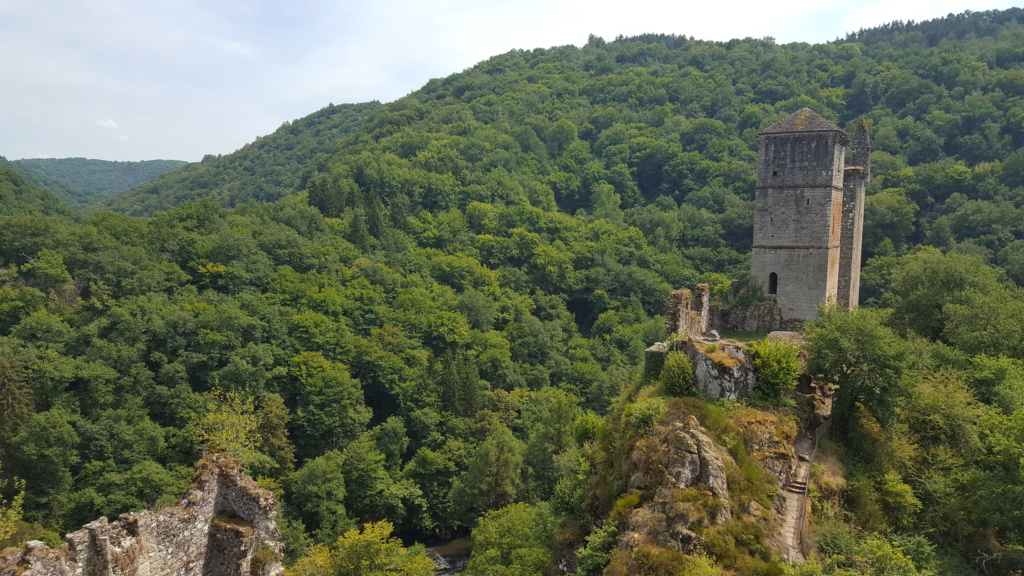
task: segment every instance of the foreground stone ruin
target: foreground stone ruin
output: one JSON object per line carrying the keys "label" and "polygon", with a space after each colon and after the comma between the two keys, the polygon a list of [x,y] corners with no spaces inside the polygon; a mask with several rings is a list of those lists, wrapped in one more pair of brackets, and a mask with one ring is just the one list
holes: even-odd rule
{"label": "foreground stone ruin", "polygon": [[209,454],[197,464],[187,493],[175,506],[159,511],[143,511],[122,515],[113,523],[103,517],[66,536],[66,545],[54,550],[37,541],[29,542],[25,550],[8,549],[0,557],[0,576],[283,576],[280,535],[275,522],[276,504],[272,494],[256,485],[233,457],[225,454]]}

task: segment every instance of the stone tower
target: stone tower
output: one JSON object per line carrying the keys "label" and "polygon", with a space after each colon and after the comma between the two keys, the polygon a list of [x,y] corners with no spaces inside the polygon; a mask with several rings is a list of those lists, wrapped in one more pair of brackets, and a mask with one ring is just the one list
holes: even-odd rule
{"label": "stone tower", "polygon": [[859,303],[859,288],[861,268],[865,190],[870,177],[870,161],[871,145],[865,121],[860,122],[853,139],[850,165],[844,168],[844,193],[841,238],[840,271],[837,299],[839,303],[850,309],[857,307]]}
{"label": "stone tower", "polygon": [[845,168],[845,147],[850,141],[843,131],[807,107],[758,133],[759,149],[751,273],[768,296],[776,298],[786,320],[805,320],[814,318],[818,304],[825,302],[840,302],[855,307],[859,291],[860,261],[864,189],[869,176],[868,159],[870,145],[865,127],[859,128],[850,171]]}

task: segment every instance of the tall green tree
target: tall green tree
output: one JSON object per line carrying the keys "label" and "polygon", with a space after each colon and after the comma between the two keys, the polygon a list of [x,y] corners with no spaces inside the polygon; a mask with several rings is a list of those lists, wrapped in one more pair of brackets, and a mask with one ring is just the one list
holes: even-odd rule
{"label": "tall green tree", "polygon": [[988,266],[979,257],[955,253],[943,253],[934,248],[923,248],[901,258],[900,265],[893,271],[889,299],[893,310],[891,323],[899,329],[910,330],[922,336],[937,340],[941,338],[947,321],[946,306],[952,304],[962,304],[970,294],[978,292],[985,293],[998,290],[1000,286],[1000,275],[996,270]]}
{"label": "tall green tree", "polygon": [[512,434],[508,427],[498,423],[478,447],[469,463],[468,469],[452,484],[452,498],[457,508],[462,511],[465,518],[470,518],[488,510],[493,510],[510,504],[516,501],[524,487],[523,478],[525,445]]}
{"label": "tall green tree", "polygon": [[12,455],[11,441],[29,420],[34,412],[34,403],[31,391],[26,384],[26,376],[23,369],[10,358],[0,356],[0,459],[9,459]]}
{"label": "tall green tree", "polygon": [[517,503],[486,513],[479,521],[472,533],[474,541],[474,550],[466,571],[469,576],[532,576],[545,573],[552,568],[555,558],[553,550],[555,526],[549,509],[544,505],[532,505],[524,503]]}
{"label": "tall green tree", "polygon": [[295,459],[295,449],[289,437],[287,426],[291,419],[291,415],[281,396],[277,394],[268,394],[262,401],[257,416],[258,421],[257,430],[259,437],[258,450],[273,460],[278,466],[277,475],[285,475],[294,471]]}
{"label": "tall green tree", "polygon": [[288,498],[289,510],[294,510],[297,517],[317,542],[324,543],[333,541],[341,536],[354,525],[345,508],[346,491],[346,481],[344,472],[345,458],[341,451],[333,450],[307,462],[295,472],[288,482]]}
{"label": "tall green tree", "polygon": [[290,372],[299,384],[298,400],[294,421],[296,428],[296,446],[300,454],[306,457],[322,453],[324,448],[341,449],[363,432],[371,416],[370,410],[365,406],[360,383],[351,377],[346,366],[326,360],[319,352],[305,352],[291,359]]}
{"label": "tall green tree", "polygon": [[400,539],[391,536],[393,526],[388,522],[365,523],[362,530],[355,528],[345,533],[330,547],[316,545],[287,572],[293,576],[432,576],[435,572],[434,562],[423,553],[422,548],[415,550],[404,548]]}
{"label": "tall green tree", "polygon": [[840,431],[848,431],[857,405],[862,405],[882,423],[891,421],[900,403],[909,393],[903,378],[907,350],[905,344],[894,331],[885,325],[889,316],[888,312],[863,309],[850,312],[834,307],[821,307],[817,318],[805,325],[806,348],[808,353],[807,370],[812,376],[819,377],[836,387],[833,414]]}

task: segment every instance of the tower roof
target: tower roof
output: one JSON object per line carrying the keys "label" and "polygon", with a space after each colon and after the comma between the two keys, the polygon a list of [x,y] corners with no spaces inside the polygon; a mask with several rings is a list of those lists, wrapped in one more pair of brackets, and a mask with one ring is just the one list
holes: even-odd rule
{"label": "tower roof", "polygon": [[759,132],[759,135],[770,134],[794,133],[805,132],[826,132],[831,131],[845,134],[839,127],[824,118],[809,108],[805,107],[792,114],[786,118],[778,122]]}

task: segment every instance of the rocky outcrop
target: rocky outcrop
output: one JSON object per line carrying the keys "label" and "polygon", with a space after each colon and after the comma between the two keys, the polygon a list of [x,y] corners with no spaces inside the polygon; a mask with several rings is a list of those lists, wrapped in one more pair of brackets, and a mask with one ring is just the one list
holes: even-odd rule
{"label": "rocky outcrop", "polygon": [[690,337],[686,340],[679,340],[675,342],[676,349],[685,352],[693,364],[697,388],[708,397],[715,399],[723,398],[733,400],[741,398],[754,389],[756,380],[753,363],[743,346],[738,342],[716,339]]}
{"label": "rocky outcrop", "polygon": [[708,526],[732,519],[724,460],[729,457],[727,452],[718,448],[692,415],[685,421],[659,427],[638,443],[630,456],[636,472],[630,478],[628,486],[632,493],[653,493],[653,497],[642,506],[631,511],[622,519],[620,526],[620,546],[627,549],[647,545],[652,545],[688,552],[695,550],[702,540],[693,530],[696,526]]}
{"label": "rocky outcrop", "polygon": [[[756,387],[756,378],[752,359],[740,342],[718,339],[716,331],[711,331],[706,337],[692,336],[686,339],[671,341],[671,350],[685,352],[693,365],[696,389],[709,398],[734,400],[743,397]],[[657,342],[645,351],[643,381],[646,385],[658,379],[660,375],[670,348],[666,343]]]}
{"label": "rocky outcrop", "polygon": [[776,486],[781,489],[793,479],[797,466],[797,459],[794,447],[797,436],[797,429],[795,425],[784,421],[776,414],[758,410],[748,409],[741,412],[733,417],[733,423],[743,441],[745,450],[762,469],[774,478]]}
{"label": "rocky outcrop", "polygon": [[280,560],[283,547],[275,521],[276,503],[271,493],[258,487],[252,479],[245,475],[236,459],[224,454],[210,454],[197,464],[189,489],[175,506],[159,511],[143,511],[122,515],[113,523],[103,517],[66,536],[67,546],[52,550],[39,541],[29,542],[25,550],[17,550],[0,557],[0,576],[283,576],[284,572]]}
{"label": "rocky outcrop", "polygon": [[666,471],[671,483],[662,489],[681,489],[700,484],[708,487],[712,496],[727,504],[716,515],[716,520],[728,520],[731,516],[728,505],[729,496],[724,464],[716,447],[696,419],[691,416],[681,425],[677,424],[673,426],[672,434],[678,439],[678,450],[670,454],[669,466]]}

